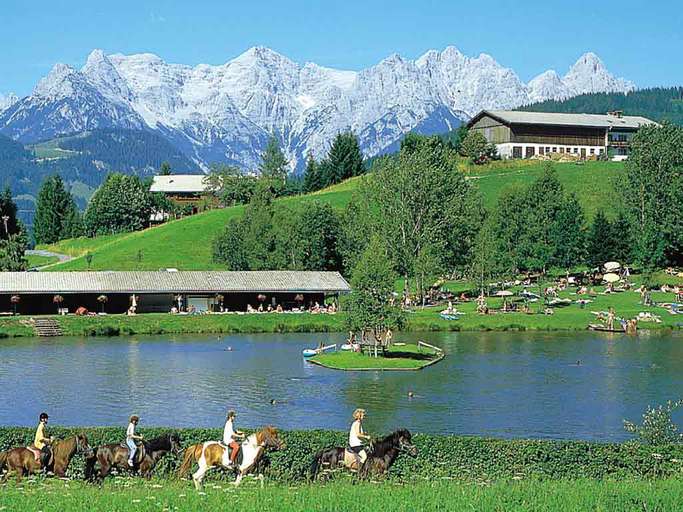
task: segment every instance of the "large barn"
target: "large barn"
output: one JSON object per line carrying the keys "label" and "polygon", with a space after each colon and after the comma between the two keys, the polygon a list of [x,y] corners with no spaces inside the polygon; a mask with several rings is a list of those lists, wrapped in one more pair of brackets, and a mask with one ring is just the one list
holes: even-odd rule
{"label": "large barn", "polygon": [[301,308],[315,302],[322,304],[325,298],[350,292],[349,283],[337,272],[301,271],[104,271],[100,272],[0,272],[0,312],[16,312],[22,314],[41,314],[72,313],[82,306],[91,312],[125,313],[135,300],[136,313],[155,312],[168,312],[172,309],[203,311],[245,311],[248,304],[255,308],[261,304],[274,306],[281,305],[284,309]]}
{"label": "large barn", "polygon": [[514,111],[490,111],[484,110],[471,119],[468,124],[468,129],[481,132],[489,142],[495,144],[500,158],[513,159],[531,158],[537,155],[570,154],[582,159],[595,158],[606,155],[615,160],[627,159],[631,139],[641,126],[655,123],[647,118],[636,116],[625,116],[620,112],[611,112],[605,115]]}

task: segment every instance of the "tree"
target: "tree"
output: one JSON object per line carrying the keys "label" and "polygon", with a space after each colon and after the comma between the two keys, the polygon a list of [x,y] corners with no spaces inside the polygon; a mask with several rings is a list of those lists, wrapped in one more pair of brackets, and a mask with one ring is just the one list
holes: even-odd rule
{"label": "tree", "polygon": [[467,273],[471,280],[477,283],[480,291],[484,292],[487,287],[487,284],[497,278],[511,274],[511,269],[508,255],[500,250],[499,241],[496,235],[493,223],[494,218],[488,218],[477,235],[473,250],[473,254],[470,265],[468,266]]}
{"label": "tree", "polygon": [[172,174],[172,169],[170,163],[166,162],[162,162],[162,163],[159,170],[159,175],[162,176],[167,176]]}
{"label": "tree", "polygon": [[529,186],[525,188],[513,188],[501,194],[493,215],[495,219],[494,225],[495,235],[499,241],[502,254],[506,254],[512,271],[544,271],[553,266],[569,267],[584,261],[585,241],[584,215],[577,199],[573,194],[566,194],[552,166],[548,165],[541,176]]}
{"label": "tree", "polygon": [[90,236],[140,230],[148,225],[152,207],[152,199],[147,187],[143,184],[139,177],[113,173],[108,175],[104,182],[93,195],[87,208],[84,220],[86,232]]}
{"label": "tree", "polygon": [[346,179],[363,174],[365,170],[363,162],[363,158],[357,136],[351,132],[346,132],[337,134],[328,153],[327,158],[322,162],[320,167],[321,181],[322,188],[338,183]]}
{"label": "tree", "polygon": [[633,238],[632,233],[633,229],[627,216],[622,209],[619,211],[615,219],[611,224],[611,237],[612,255],[611,259],[621,262],[632,262],[633,246],[632,242]]}
{"label": "tree", "polygon": [[223,206],[231,206],[248,203],[256,191],[258,184],[258,179],[254,176],[244,175],[240,169],[234,166],[213,164],[211,168],[211,172],[205,179],[209,190],[217,197]]}
{"label": "tree", "polygon": [[481,132],[474,130],[469,130],[459,145],[459,151],[461,155],[467,157],[473,164],[484,164],[497,157],[495,145],[489,143],[486,138]]}
{"label": "tree", "polygon": [[9,187],[6,187],[0,197],[0,239],[7,239],[11,235],[18,234],[22,229],[17,217],[17,207],[12,197],[11,191]]}
{"label": "tree", "polygon": [[347,326],[350,330],[363,332],[370,331],[378,341],[387,329],[399,327],[404,320],[400,309],[394,302],[393,293],[396,276],[387,253],[383,242],[376,238],[371,241],[359,260],[352,274],[351,281],[352,293],[344,299],[344,307],[347,312],[346,321]]}
{"label": "tree", "polygon": [[284,184],[288,173],[288,168],[289,162],[286,158],[281,150],[277,137],[273,134],[269,139],[266,148],[262,155],[262,160],[259,169],[261,176],[265,178],[270,179],[277,183]]}
{"label": "tree", "polygon": [[323,184],[320,167],[313,156],[312,152],[309,152],[306,160],[306,166],[304,172],[304,179],[303,190],[306,192],[313,192],[323,188]]}
{"label": "tree", "polygon": [[474,238],[481,222],[483,211],[477,193],[454,166],[449,158],[449,150],[441,145],[432,145],[426,142],[408,150],[403,150],[395,157],[381,160],[373,168],[373,172],[367,179],[366,196],[362,202],[368,204],[366,216],[371,217],[372,233],[384,243],[394,267],[406,280],[415,276],[416,263],[421,254],[426,257],[424,251],[429,247],[431,260],[438,259],[442,271],[453,268],[468,260]]}
{"label": "tree", "polygon": [[590,265],[594,267],[602,266],[606,262],[612,260],[612,253],[613,235],[612,225],[601,208],[596,213],[587,235],[587,258]]}
{"label": "tree", "polygon": [[36,243],[41,244],[51,244],[60,240],[80,235],[82,229],[80,215],[71,194],[65,189],[63,181],[59,175],[54,175],[44,180],[38,195],[33,230]]}
{"label": "tree", "polygon": [[623,202],[626,206],[634,228],[634,256],[638,262],[648,267],[660,266],[667,263],[676,264],[683,262],[683,217],[676,212],[675,208],[683,203],[683,134],[683,127],[666,123],[662,126],[648,125],[641,127],[631,142],[631,150],[626,165],[624,184],[621,188],[623,195]]}
{"label": "tree", "polygon": [[16,233],[10,234],[8,238],[0,238],[0,271],[25,271],[27,268],[27,261],[24,255],[27,248],[27,239],[22,230]]}
{"label": "tree", "polygon": [[575,194],[571,193],[562,198],[561,206],[554,221],[551,236],[554,252],[551,262],[554,265],[565,268],[584,262],[586,254],[585,243],[586,230],[583,210]]}

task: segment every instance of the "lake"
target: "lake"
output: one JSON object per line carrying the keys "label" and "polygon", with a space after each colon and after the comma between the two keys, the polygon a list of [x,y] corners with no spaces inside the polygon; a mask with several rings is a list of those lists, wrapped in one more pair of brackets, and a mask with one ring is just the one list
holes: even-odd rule
{"label": "lake", "polygon": [[272,424],[285,429],[347,429],[354,407],[367,408],[366,430],[379,433],[405,426],[413,431],[485,436],[574,439],[609,441],[628,439],[622,425],[623,419],[638,420],[647,405],[680,398],[683,393],[683,332],[642,334],[637,338],[597,333],[399,333],[396,341],[426,341],[445,348],[446,360],[419,372],[341,372],[320,368],[302,360],[301,349],[317,345],[317,341],[341,342],[344,335],[297,334],[156,336],[123,338],[72,338],[0,340],[0,424],[34,426],[41,411],[47,410],[54,425],[126,425],[129,414],[140,413],[144,425],[222,427],[227,409],[238,410],[238,426],[251,427]]}

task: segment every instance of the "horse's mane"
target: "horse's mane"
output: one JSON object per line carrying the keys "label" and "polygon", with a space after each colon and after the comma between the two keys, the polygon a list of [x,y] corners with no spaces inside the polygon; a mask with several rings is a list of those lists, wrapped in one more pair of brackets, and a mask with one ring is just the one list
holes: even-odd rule
{"label": "horse's mane", "polygon": [[146,451],[151,452],[163,450],[170,450],[171,443],[171,439],[174,434],[172,433],[167,433],[162,435],[144,442],[145,447]]}
{"label": "horse's mane", "polygon": [[371,452],[373,456],[382,456],[390,450],[398,448],[399,438],[404,437],[409,439],[412,437],[410,433],[407,429],[402,428],[386,436],[382,439],[373,443]]}

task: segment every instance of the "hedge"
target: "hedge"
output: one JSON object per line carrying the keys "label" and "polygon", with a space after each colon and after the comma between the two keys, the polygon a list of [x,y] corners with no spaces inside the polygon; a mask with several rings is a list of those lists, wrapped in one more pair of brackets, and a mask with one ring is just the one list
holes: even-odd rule
{"label": "hedge", "polygon": [[[406,479],[452,479],[468,481],[483,481],[533,478],[537,479],[616,478],[655,478],[681,475],[683,471],[683,445],[648,446],[633,442],[621,443],[602,443],[577,441],[525,440],[509,440],[471,437],[416,434],[413,439],[420,453],[415,459],[402,455],[392,469],[391,477]],[[344,432],[315,430],[280,432],[286,444],[285,450],[269,453],[265,476],[276,481],[289,482],[304,479],[315,453],[324,447],[344,445],[347,436]],[[123,441],[125,434],[124,428],[101,427],[95,428],[64,428],[49,426],[50,435],[60,438],[71,436],[78,432],[86,432],[92,446]],[[8,427],[0,427],[0,449],[26,445],[33,440],[34,429]],[[222,431],[217,429],[175,429],[181,434],[183,448],[203,441],[220,439]],[[170,476],[180,461],[170,455],[161,461],[155,473],[159,476]],[[148,439],[173,431],[167,428],[141,428],[140,432]],[[77,456],[70,466],[70,477],[82,477],[83,460]]]}

